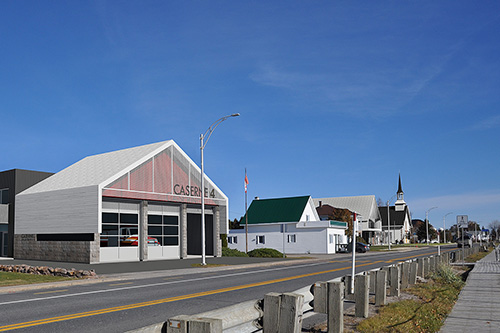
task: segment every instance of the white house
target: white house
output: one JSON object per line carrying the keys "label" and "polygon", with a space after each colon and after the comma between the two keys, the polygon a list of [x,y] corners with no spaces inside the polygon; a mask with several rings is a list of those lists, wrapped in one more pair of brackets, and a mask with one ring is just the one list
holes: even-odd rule
{"label": "white house", "polygon": [[372,244],[379,244],[381,240],[382,224],[382,220],[380,214],[374,195],[368,195],[364,196],[333,197],[325,198],[315,198],[314,201],[315,207],[319,207],[326,204],[336,208],[342,208],[347,209],[358,214],[358,218],[360,222],[360,226],[359,230],[365,240]]}
{"label": "white house", "polygon": [[267,199],[257,199],[252,202],[245,217],[241,221],[240,225],[245,227],[247,218],[248,234],[245,229],[230,229],[228,236],[228,247],[245,252],[248,246],[248,251],[260,248],[272,248],[284,253],[292,254],[326,254],[335,253],[338,244],[347,244],[345,233],[348,223],[335,221],[321,221],[316,211],[312,198],[308,196]]}

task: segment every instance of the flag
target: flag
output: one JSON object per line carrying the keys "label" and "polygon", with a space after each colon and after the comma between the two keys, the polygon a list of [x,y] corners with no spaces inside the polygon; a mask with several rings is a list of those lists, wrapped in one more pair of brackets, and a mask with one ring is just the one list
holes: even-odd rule
{"label": "flag", "polygon": [[247,193],[247,186],[249,183],[248,178],[245,170],[245,177],[244,181],[245,185],[245,193]]}

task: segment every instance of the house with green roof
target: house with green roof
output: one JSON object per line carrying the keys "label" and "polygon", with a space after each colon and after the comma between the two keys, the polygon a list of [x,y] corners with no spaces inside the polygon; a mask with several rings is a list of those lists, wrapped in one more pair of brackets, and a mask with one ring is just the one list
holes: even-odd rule
{"label": "house with green roof", "polygon": [[316,211],[313,200],[310,196],[294,197],[263,199],[257,199],[253,200],[246,214],[239,223],[244,229],[230,229],[228,236],[228,247],[242,251],[249,251],[260,248],[273,248],[284,253],[295,254],[309,253],[320,254],[336,253],[337,245],[348,243],[345,234],[347,223],[335,221],[321,221]]}

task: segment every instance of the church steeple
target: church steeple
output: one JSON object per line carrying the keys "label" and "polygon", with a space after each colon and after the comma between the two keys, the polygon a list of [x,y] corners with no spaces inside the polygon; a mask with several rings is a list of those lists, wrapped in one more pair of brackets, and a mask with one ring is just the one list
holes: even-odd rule
{"label": "church steeple", "polygon": [[406,203],[404,200],[404,193],[402,189],[401,178],[400,174],[399,173],[399,178],[397,196],[397,200],[395,203],[395,210],[398,211],[404,211],[405,207],[406,207]]}
{"label": "church steeple", "polygon": [[399,173],[399,181],[397,195],[398,200],[405,200],[403,199],[404,193],[402,189],[401,181],[401,177]]}

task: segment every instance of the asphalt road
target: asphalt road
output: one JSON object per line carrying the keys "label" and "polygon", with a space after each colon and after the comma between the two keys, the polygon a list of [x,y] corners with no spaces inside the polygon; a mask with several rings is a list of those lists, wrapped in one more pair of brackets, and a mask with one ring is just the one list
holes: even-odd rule
{"label": "asphalt road", "polygon": [[[54,285],[54,288],[12,292],[0,295],[0,331],[16,330],[20,332],[73,332],[77,331],[94,332],[123,332],[162,322],[173,316],[181,314],[191,315],[262,297],[269,292],[289,292],[319,281],[325,281],[350,273],[350,255],[338,254],[322,260],[306,260],[288,261],[283,264],[262,264],[248,268],[229,269],[225,267],[218,269],[186,269],[173,272],[150,272],[130,274],[120,280],[88,284],[62,285]],[[357,255],[357,273],[396,262],[437,253],[434,247],[406,251],[390,252],[372,252]]]}

